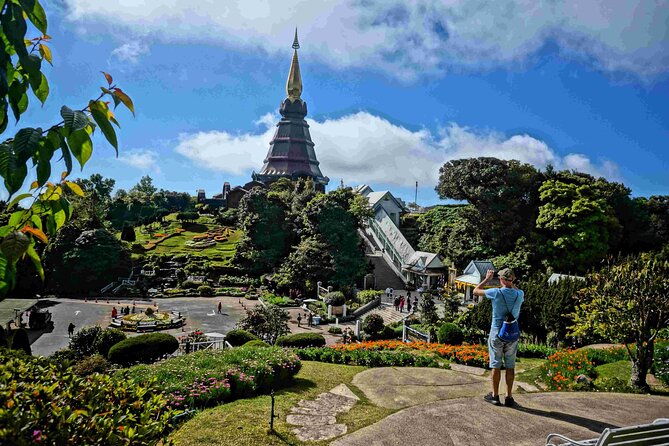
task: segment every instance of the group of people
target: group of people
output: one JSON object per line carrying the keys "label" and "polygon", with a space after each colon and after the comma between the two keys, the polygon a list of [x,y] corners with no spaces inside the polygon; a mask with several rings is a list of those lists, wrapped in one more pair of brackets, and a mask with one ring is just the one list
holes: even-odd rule
{"label": "group of people", "polygon": [[[124,307],[126,308],[121,307],[121,315],[129,315],[132,311],[133,315],[136,311],[136,307],[133,303],[132,309],[128,306]],[[116,319],[119,313],[115,306],[112,308],[111,315],[112,319]]]}
{"label": "group of people", "polygon": [[[313,314],[310,310],[309,312],[305,312],[304,319],[306,319],[307,324],[308,328],[313,326]],[[301,322],[303,318],[302,314],[298,312],[296,319],[299,327],[301,326]]]}
{"label": "group of people", "polygon": [[404,295],[396,296],[394,299],[393,304],[396,311],[403,312],[405,307],[406,307],[408,313],[411,313],[412,307],[416,310],[418,303],[418,297],[416,296],[413,297],[413,305],[411,298],[411,292],[409,291],[405,299]]}

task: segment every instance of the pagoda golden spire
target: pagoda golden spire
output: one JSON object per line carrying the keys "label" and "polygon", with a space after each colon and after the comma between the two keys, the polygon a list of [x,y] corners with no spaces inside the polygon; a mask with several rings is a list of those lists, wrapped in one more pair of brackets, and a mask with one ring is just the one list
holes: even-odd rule
{"label": "pagoda golden spire", "polygon": [[294,52],[288,77],[286,87],[287,97],[292,101],[297,100],[301,100],[302,84],[301,76],[297,51],[300,47],[298,40],[297,29],[296,27],[294,40],[292,48],[294,48]]}

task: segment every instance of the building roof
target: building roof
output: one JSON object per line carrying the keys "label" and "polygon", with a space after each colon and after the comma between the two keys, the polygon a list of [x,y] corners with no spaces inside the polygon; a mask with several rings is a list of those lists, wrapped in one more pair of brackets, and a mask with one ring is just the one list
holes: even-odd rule
{"label": "building roof", "polygon": [[403,269],[414,272],[421,273],[425,273],[429,270],[442,269],[444,265],[438,254],[420,251],[415,251],[408,261],[402,266]]}
{"label": "building roof", "polygon": [[550,284],[556,283],[563,279],[580,280],[584,281],[585,279],[584,277],[571,275],[552,273],[547,282]]}
{"label": "building roof", "polygon": [[[487,260],[475,260],[470,262],[464,270],[462,275],[455,278],[455,281],[474,285],[478,285],[485,277],[488,270],[496,271],[496,269],[491,261]],[[500,286],[499,279],[495,277],[486,287]]]}
{"label": "building roof", "polygon": [[366,194],[371,207],[373,208],[379,203],[386,197],[388,197],[395,202],[400,209],[405,210],[405,207],[401,201],[394,197],[390,191],[386,190],[387,191],[383,191],[375,192],[373,191]]}
{"label": "building roof", "polygon": [[16,310],[23,312],[31,308],[38,303],[38,299],[5,299],[0,302],[0,323],[3,327],[5,325],[10,321],[15,320],[16,314]]}

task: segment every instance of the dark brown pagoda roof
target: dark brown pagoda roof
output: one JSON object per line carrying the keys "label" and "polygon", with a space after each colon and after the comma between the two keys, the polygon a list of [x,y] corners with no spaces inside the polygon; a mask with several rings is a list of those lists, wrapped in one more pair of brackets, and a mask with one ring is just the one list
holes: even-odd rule
{"label": "dark brown pagoda roof", "polygon": [[277,127],[261,171],[253,174],[253,179],[266,183],[270,183],[282,177],[294,179],[302,177],[312,177],[315,183],[323,188],[330,181],[321,172],[309,131],[309,126],[305,120],[307,113],[307,104],[301,99],[302,85],[297,54],[298,43],[296,34],[293,45],[295,49],[286,87],[287,97],[282,102],[279,110],[282,118],[276,126]]}

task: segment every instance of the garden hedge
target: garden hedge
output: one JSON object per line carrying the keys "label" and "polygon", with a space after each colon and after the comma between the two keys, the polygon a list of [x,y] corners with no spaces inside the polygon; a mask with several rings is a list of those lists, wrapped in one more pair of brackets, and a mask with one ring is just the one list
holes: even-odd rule
{"label": "garden hedge", "polygon": [[313,347],[320,347],[325,346],[326,342],[324,337],[320,334],[316,333],[299,333],[297,334],[287,335],[279,337],[276,342],[276,345],[284,347],[300,348]]}
{"label": "garden hedge", "polygon": [[460,345],[464,340],[464,334],[461,328],[457,325],[449,322],[450,323],[445,323],[440,327],[437,335],[439,343],[450,345]]}
{"label": "garden hedge", "polygon": [[179,346],[179,342],[175,337],[164,333],[150,333],[129,338],[114,345],[109,351],[108,358],[111,362],[119,364],[132,364],[137,362],[144,363],[149,363],[154,361],[165,355],[170,354],[177,350]]}
{"label": "garden hedge", "polygon": [[259,339],[256,339],[249,341],[244,344],[243,347],[253,347],[260,348],[269,347],[271,346],[267,343]]}
{"label": "garden hedge", "polygon": [[225,340],[229,343],[234,347],[242,346],[248,342],[254,340],[260,340],[257,336],[253,334],[248,331],[241,329],[235,329],[227,333]]}

